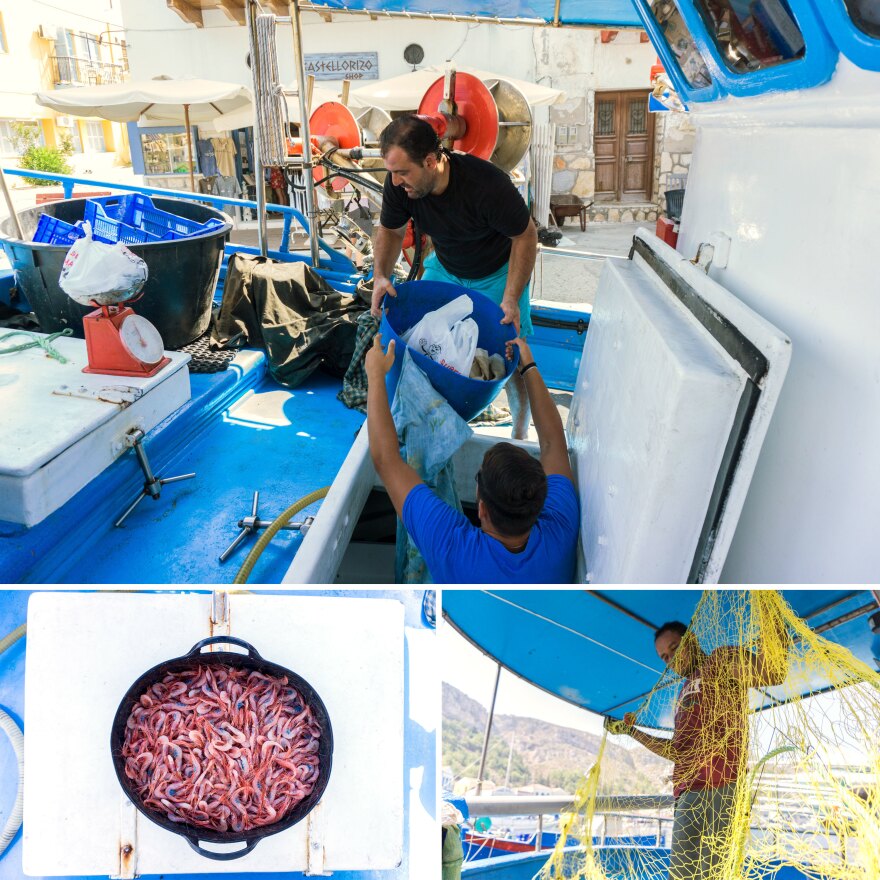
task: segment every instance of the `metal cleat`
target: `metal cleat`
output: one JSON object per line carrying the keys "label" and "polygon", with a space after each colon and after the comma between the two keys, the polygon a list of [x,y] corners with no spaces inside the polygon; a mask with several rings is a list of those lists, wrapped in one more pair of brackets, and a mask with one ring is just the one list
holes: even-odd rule
{"label": "metal cleat", "polygon": [[[270,519],[266,520],[260,518],[258,514],[259,492],[255,491],[253,497],[251,515],[238,520],[238,526],[241,530],[229,546],[219,557],[219,563],[225,563],[238,547],[250,536],[262,529],[268,528],[274,520]],[[281,527],[283,530],[298,531],[303,535],[307,534],[314,520],[314,516],[309,516],[302,522],[288,523]]]}
{"label": "metal cleat", "polygon": [[121,527],[126,518],[131,514],[143,498],[149,496],[156,500],[160,497],[162,486],[171,483],[195,478],[196,473],[191,473],[172,477],[158,478],[153,474],[143,443],[145,432],[139,428],[134,428],[125,435],[125,443],[133,448],[140,466],[145,476],[144,487],[140,493],[119,518],[114,523],[114,527]]}

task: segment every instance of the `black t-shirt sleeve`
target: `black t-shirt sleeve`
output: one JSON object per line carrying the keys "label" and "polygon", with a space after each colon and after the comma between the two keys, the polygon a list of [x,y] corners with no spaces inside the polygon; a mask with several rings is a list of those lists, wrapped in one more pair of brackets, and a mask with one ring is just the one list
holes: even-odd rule
{"label": "black t-shirt sleeve", "polygon": [[483,209],[490,227],[508,238],[512,238],[521,234],[525,231],[530,220],[530,213],[522,197],[506,173],[491,165],[492,173],[488,174],[482,194]]}
{"label": "black t-shirt sleeve", "polygon": [[389,229],[398,229],[406,224],[412,215],[407,204],[409,197],[403,192],[402,188],[392,184],[392,177],[389,172],[384,180],[380,224]]}

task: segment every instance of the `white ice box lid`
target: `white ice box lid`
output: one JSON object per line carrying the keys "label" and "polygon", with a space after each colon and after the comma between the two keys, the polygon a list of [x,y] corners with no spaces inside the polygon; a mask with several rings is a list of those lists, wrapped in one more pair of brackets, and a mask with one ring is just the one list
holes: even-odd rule
{"label": "white ice box lid", "polygon": [[51,344],[67,360],[67,364],[48,356],[42,348],[33,348],[0,358],[0,504],[0,520],[33,526],[55,511],[128,449],[123,439],[133,427],[147,432],[190,399],[188,353],[165,352],[172,362],[152,377],[140,378],[82,373],[88,361],[85,340],[60,337]]}

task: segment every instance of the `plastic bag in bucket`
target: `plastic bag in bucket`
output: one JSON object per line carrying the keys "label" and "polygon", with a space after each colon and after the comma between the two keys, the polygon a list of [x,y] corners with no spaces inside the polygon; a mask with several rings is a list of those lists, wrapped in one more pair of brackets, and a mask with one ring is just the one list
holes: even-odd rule
{"label": "plastic bag in bucket", "polygon": [[[516,337],[513,325],[500,323],[503,313],[500,307],[483,294],[447,282],[415,281],[396,284],[397,297],[385,296],[380,329],[385,346],[391,339],[395,340],[395,363],[386,379],[389,399],[393,399],[399,378],[405,346],[401,335],[416,325],[425,314],[438,309],[465,293],[473,301],[473,310],[471,315],[479,330],[477,345],[492,354],[505,354],[506,342]],[[506,375],[500,380],[471,379],[466,375],[457,374],[433,361],[417,350],[410,349],[413,360],[427,376],[434,387],[466,421],[480,414],[496,397],[518,364],[520,351],[514,346],[513,360],[505,360]]]}
{"label": "plastic bag in bucket", "polygon": [[429,312],[412,328],[400,337],[410,348],[420,352],[432,360],[458,373],[469,375],[476,350],[479,330],[475,321],[469,317],[473,309],[473,302],[468,294],[463,294],[435,311]]}

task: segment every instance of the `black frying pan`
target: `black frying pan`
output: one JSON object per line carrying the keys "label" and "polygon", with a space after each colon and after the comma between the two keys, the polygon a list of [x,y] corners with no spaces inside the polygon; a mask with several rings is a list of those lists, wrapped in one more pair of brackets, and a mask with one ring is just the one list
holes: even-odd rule
{"label": "black frying pan", "polygon": [[[117,777],[125,793],[139,811],[152,821],[169,831],[183,836],[194,850],[206,857],[218,860],[233,860],[250,852],[262,838],[289,828],[305,817],[318,803],[328,783],[332,762],[333,738],[331,725],[324,703],[311,685],[295,672],[266,660],[246,641],[230,636],[214,636],[200,641],[185,655],[159,664],[141,675],[129,688],[118,707],[111,731],[111,754]],[[278,822],[243,832],[222,832],[184,823],[172,822],[164,815],[143,806],[130,780],[125,776],[122,750],[127,720],[138,698],[153,684],[160,681],[168,674],[191,668],[194,662],[210,665],[225,665],[259,672],[274,677],[286,677],[291,686],[296,688],[310,707],[322,731],[318,752],[320,773],[312,792]],[[215,852],[199,847],[199,840],[217,843],[246,843],[244,848],[230,852]],[[247,654],[224,651],[201,653],[203,647],[217,643],[235,644],[247,650]]]}

